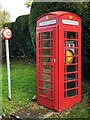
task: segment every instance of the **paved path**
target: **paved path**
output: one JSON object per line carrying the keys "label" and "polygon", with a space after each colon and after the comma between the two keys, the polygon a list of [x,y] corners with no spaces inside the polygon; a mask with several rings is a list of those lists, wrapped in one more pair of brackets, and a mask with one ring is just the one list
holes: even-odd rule
{"label": "paved path", "polygon": [[[24,106],[20,109],[16,111],[9,116],[9,119],[7,118],[6,117],[5,120],[37,120],[42,120],[43,117],[43,120],[45,120],[47,118],[67,118],[67,115],[71,113],[70,112],[74,109],[76,109],[76,106],[73,107],[63,111],[64,112],[58,113],[60,112],[56,112],[52,110],[51,110],[39,105],[35,102],[30,102],[28,105]],[[90,96],[88,96],[88,103],[90,107]],[[4,120],[4,119],[5,118],[2,119],[3,120]]]}
{"label": "paved path", "polygon": [[[52,116],[59,116],[59,118],[63,118],[64,117],[65,119],[65,115],[69,114],[72,109],[73,108],[71,108],[60,113],[54,111],[46,108],[37,104],[36,102],[31,102],[31,103],[25,106],[24,106],[20,109],[8,117],[12,119],[10,120],[17,120],[15,119],[20,120],[28,120],[26,119],[33,120],[33,119],[40,120],[41,119],[42,120],[43,117],[43,120],[46,118],[48,118]],[[4,119],[7,120],[9,119]]]}

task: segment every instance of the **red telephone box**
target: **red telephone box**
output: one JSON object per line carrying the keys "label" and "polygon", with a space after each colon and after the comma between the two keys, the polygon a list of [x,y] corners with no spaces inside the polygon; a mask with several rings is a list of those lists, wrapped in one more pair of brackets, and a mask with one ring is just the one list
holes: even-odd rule
{"label": "red telephone box", "polygon": [[59,11],[55,11],[57,12],[51,12],[43,15],[37,19],[36,36],[36,54],[37,78],[37,100],[38,104],[42,105],[49,108],[57,111],[61,111],[72,106],[77,103],[80,102],[81,98],[81,21],[80,17],[74,14],[67,12]]}

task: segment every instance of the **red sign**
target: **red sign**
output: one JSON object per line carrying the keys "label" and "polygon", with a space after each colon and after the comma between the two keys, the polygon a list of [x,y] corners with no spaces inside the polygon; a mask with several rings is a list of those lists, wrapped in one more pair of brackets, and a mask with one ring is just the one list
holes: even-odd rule
{"label": "red sign", "polygon": [[12,36],[12,32],[7,26],[2,32],[3,37],[8,40],[10,40]]}

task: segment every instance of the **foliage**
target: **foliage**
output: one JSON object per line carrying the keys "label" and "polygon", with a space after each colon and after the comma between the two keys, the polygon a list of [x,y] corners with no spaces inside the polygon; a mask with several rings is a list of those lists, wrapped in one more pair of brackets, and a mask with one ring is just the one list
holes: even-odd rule
{"label": "foliage", "polygon": [[26,0],[25,3],[26,7],[28,8],[32,6],[32,4],[33,0]]}
{"label": "foliage", "polygon": [[1,10],[0,8],[0,28],[2,28],[3,24],[6,24],[4,23],[9,22],[10,16],[9,12],[5,11],[7,10]]}
{"label": "foliage", "polygon": [[[19,57],[23,57],[26,58],[24,57],[32,58],[33,56],[33,47],[30,34],[29,32],[28,23],[28,15],[22,15],[24,16],[19,16],[16,20],[15,22],[9,24],[5,24],[4,27],[6,27],[6,26],[10,28],[12,30],[13,36],[11,40],[9,41],[10,43],[10,56],[13,57],[17,57],[15,58]],[[3,42],[4,49],[3,55],[5,55],[5,49],[4,40]]]}
{"label": "foliage", "polygon": [[[37,2],[33,2],[31,10],[31,13],[29,17],[29,30],[31,34],[31,37],[34,42],[35,45],[36,43],[36,37],[35,39],[36,33],[36,22],[37,18],[41,16],[42,14],[47,13],[53,11],[66,11],[74,13],[81,17],[82,21],[82,55],[83,53],[82,60],[83,63],[82,66],[84,68],[82,72],[84,74],[82,74],[85,79],[87,75],[88,74],[85,74],[88,68],[87,69],[88,65],[89,64],[87,64],[90,56],[89,52],[90,44],[89,44],[89,48],[87,43],[89,43],[90,43],[90,37],[89,38],[90,34],[89,36],[90,30],[89,31],[90,21],[90,12],[89,14],[90,8],[90,2],[39,2],[41,3]],[[90,63],[89,66],[90,68]]]}
{"label": "foliage", "polygon": [[12,113],[16,110],[20,108],[20,107],[25,105],[29,103],[34,95],[35,95],[35,82],[36,78],[35,75],[35,71],[36,71],[33,63],[31,62],[33,61],[25,60],[11,60],[11,89],[12,97],[11,101],[8,101],[8,90],[7,75],[6,63],[3,63],[2,68],[2,112],[3,116],[5,113],[6,115],[10,113]]}

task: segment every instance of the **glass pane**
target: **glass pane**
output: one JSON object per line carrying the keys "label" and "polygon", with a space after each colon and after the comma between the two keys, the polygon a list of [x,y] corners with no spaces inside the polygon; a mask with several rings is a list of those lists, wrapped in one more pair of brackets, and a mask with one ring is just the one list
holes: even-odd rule
{"label": "glass pane", "polygon": [[64,74],[64,80],[67,80],[67,74]]}
{"label": "glass pane", "polygon": [[73,73],[74,74],[67,74],[67,79],[69,80],[72,79],[70,80],[77,79],[77,74]]}
{"label": "glass pane", "polygon": [[50,74],[42,74],[42,80],[46,80],[50,81],[51,79],[51,78]]}
{"label": "glass pane", "polygon": [[67,38],[70,39],[78,39],[78,37],[77,32],[67,32]]}
{"label": "glass pane", "polygon": [[65,66],[64,69],[65,72],[73,72],[78,70],[78,69],[77,65],[67,65],[69,66]]}
{"label": "glass pane", "polygon": [[47,90],[43,89],[42,92],[43,95],[49,98],[53,98],[52,93],[50,90]]}
{"label": "glass pane", "polygon": [[73,40],[65,40],[64,43],[65,47],[73,47],[71,48],[76,47],[78,46],[76,39],[75,41]]}
{"label": "glass pane", "polygon": [[42,47],[50,47],[50,41],[49,40],[47,41],[42,41]]}
{"label": "glass pane", "polygon": [[74,39],[78,39],[78,33],[76,32],[65,31],[64,34],[64,38]]}
{"label": "glass pane", "polygon": [[42,90],[43,94],[49,92],[51,91],[46,90]]}
{"label": "glass pane", "polygon": [[75,89],[76,90],[71,90],[67,91],[67,97],[69,97],[77,95],[77,90]]}
{"label": "glass pane", "polygon": [[47,88],[50,89],[51,87],[49,82],[43,82],[42,85],[43,88]]}
{"label": "glass pane", "polygon": [[65,31],[64,34],[64,38],[67,38],[67,31]]}
{"label": "glass pane", "polygon": [[73,73],[71,74],[65,74],[64,76],[64,80],[73,80],[77,79],[78,75],[77,77],[77,73]]}
{"label": "glass pane", "polygon": [[43,57],[42,59],[42,63],[50,63],[50,57]]}
{"label": "glass pane", "polygon": [[67,83],[64,83],[64,89],[67,89]]}
{"label": "glass pane", "polygon": [[68,57],[64,57],[64,63],[69,65],[72,64],[78,63],[78,57],[75,57],[72,56]]}
{"label": "glass pane", "polygon": [[67,92],[65,90],[64,94],[64,98],[68,97],[67,96]]}
{"label": "glass pane", "polygon": [[73,57],[73,63],[78,63],[78,57]]}
{"label": "glass pane", "polygon": [[50,50],[42,50],[42,55],[50,55]]}
{"label": "glass pane", "polygon": [[72,82],[68,82],[64,84],[64,89],[67,89],[77,87],[77,85],[76,81]]}
{"label": "glass pane", "polygon": [[50,71],[50,66],[43,66],[43,72],[50,72],[51,70]]}
{"label": "glass pane", "polygon": [[50,39],[50,32],[45,32],[43,33],[42,34],[42,39]]}
{"label": "glass pane", "polygon": [[76,87],[76,81],[74,82],[68,82],[67,85],[67,90],[68,88],[72,88]]}

